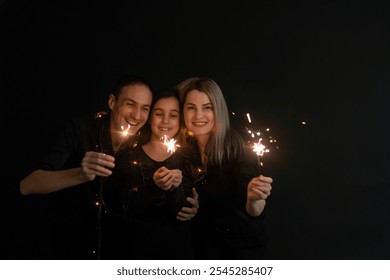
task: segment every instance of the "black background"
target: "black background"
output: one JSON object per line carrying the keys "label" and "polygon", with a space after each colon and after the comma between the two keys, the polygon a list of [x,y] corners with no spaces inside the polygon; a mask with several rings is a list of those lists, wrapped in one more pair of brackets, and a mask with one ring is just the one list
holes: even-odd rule
{"label": "black background", "polygon": [[246,113],[252,114],[252,127],[260,129],[271,128],[269,134],[277,140],[277,144],[270,145],[271,152],[264,157],[263,173],[274,178],[273,191],[268,203],[269,248],[266,259],[388,259],[390,254],[390,203],[390,182],[388,116],[390,89],[390,1],[384,1],[203,1],[37,1],[2,0],[0,4],[0,82],[2,118],[1,125],[2,151],[2,227],[1,252],[5,259],[38,258],[45,225],[40,218],[39,197],[20,197],[17,185],[30,162],[50,144],[64,121],[83,113],[106,109],[107,94],[113,82],[124,73],[135,73],[146,77],[157,87],[171,87],[190,76],[206,76],[214,79],[222,88],[232,115],[233,125],[245,135]]}

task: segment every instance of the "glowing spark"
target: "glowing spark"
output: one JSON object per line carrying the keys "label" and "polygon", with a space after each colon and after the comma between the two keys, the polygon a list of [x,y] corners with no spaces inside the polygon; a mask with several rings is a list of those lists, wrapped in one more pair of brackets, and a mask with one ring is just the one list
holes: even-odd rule
{"label": "glowing spark", "polygon": [[251,123],[251,118],[249,113],[247,113],[248,122]]}
{"label": "glowing spark", "polygon": [[171,139],[168,140],[168,136],[164,135],[164,143],[163,143],[167,148],[167,152],[172,153],[174,153],[176,151],[176,147],[180,147],[176,143],[177,140]]}
{"label": "glowing spark", "polygon": [[262,138],[260,138],[258,142],[259,143],[254,143],[253,150],[256,154],[258,156],[262,156],[265,154],[263,153],[268,153],[269,151],[269,149],[266,149],[266,145],[265,147],[262,143],[261,145]]}
{"label": "glowing spark", "polygon": [[123,136],[127,136],[129,133],[130,125],[129,123],[127,129],[124,129],[123,125],[122,127],[121,125],[122,132],[121,132]]}

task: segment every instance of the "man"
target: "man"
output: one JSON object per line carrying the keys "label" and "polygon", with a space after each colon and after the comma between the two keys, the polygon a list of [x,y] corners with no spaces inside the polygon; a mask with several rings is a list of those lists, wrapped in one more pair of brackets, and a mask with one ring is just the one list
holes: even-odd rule
{"label": "man", "polygon": [[[51,206],[49,216],[51,232],[51,243],[53,259],[83,259],[110,258],[100,255],[102,199],[101,195],[103,178],[110,176],[115,165],[113,156],[123,143],[128,140],[126,135],[135,135],[147,121],[153,96],[150,84],[144,78],[131,75],[127,75],[119,79],[109,96],[108,105],[111,111],[107,113],[98,113],[91,118],[72,121],[59,137],[55,145],[35,165],[31,173],[20,182],[20,191],[23,195],[34,194],[49,194]],[[191,220],[197,209],[194,202],[194,209],[179,214]]]}

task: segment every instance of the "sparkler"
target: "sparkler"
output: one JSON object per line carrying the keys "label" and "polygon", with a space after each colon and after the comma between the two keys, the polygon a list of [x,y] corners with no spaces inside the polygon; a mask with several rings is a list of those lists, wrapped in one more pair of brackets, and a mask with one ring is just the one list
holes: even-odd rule
{"label": "sparkler", "polygon": [[[248,142],[252,147],[253,152],[257,155],[257,159],[259,171],[261,170],[259,169],[263,166],[263,162],[259,159],[265,155],[265,153],[269,153],[270,151],[263,143],[263,137],[265,136],[262,132],[253,130],[246,127],[247,132],[253,140],[249,140]],[[252,124],[252,120],[250,114],[248,113],[247,112],[246,116],[249,123]],[[269,141],[270,143],[274,143],[277,141],[271,137],[273,136],[269,136]],[[268,133],[270,130],[268,127],[266,130]]]}
{"label": "sparkler", "polygon": [[253,151],[256,153],[258,162],[259,170],[262,165],[263,167],[263,163],[260,160],[260,156],[261,158],[264,154],[269,152],[269,149],[265,148],[267,147],[260,142],[262,142],[262,138],[259,138],[258,142],[253,144]]}
{"label": "sparkler", "polygon": [[124,126],[121,126],[122,132],[120,133],[124,136],[127,136],[129,133],[130,128],[130,124],[129,123],[127,129],[124,129]]}
{"label": "sparkler", "polygon": [[171,153],[172,154],[176,151],[176,147],[180,147],[180,145],[176,144],[177,140],[171,139],[169,139],[167,135],[164,135],[164,143],[163,143],[167,148],[167,152]]}
{"label": "sparkler", "polygon": [[[129,123],[127,127],[125,130],[124,126],[121,126],[121,131],[120,133],[122,137],[121,138],[120,142],[118,146],[118,150],[120,149],[123,141],[129,134],[130,127],[131,127]],[[116,155],[116,152],[115,153]]]}

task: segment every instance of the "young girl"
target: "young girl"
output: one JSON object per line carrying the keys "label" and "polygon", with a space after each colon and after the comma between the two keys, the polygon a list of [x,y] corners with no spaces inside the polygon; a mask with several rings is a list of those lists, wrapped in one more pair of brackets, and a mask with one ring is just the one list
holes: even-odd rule
{"label": "young girl", "polygon": [[112,178],[114,183],[110,184],[120,191],[122,199],[120,204],[122,208],[116,211],[124,214],[126,221],[127,227],[122,249],[127,248],[123,254],[129,259],[192,259],[193,257],[190,241],[190,229],[189,220],[195,215],[197,208],[197,194],[192,189],[192,172],[189,165],[190,160],[183,149],[177,146],[173,146],[174,152],[168,150],[164,143],[164,139],[180,142],[178,135],[180,124],[180,108],[177,93],[171,90],[164,90],[155,94],[152,104],[149,121],[149,129],[143,137],[146,141],[140,139],[137,144],[119,151],[116,156],[116,165]]}

